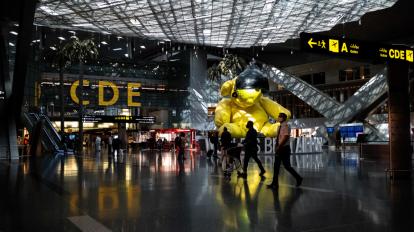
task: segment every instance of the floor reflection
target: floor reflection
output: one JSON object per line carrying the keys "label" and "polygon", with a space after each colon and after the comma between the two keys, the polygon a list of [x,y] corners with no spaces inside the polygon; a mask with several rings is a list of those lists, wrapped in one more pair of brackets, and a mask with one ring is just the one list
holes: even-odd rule
{"label": "floor reflection", "polygon": [[[0,163],[0,181],[6,187],[0,196],[0,217],[5,218],[0,224],[0,230],[9,231],[13,230],[22,231],[44,230],[59,231],[70,230],[72,225],[66,221],[67,217],[87,214],[114,231],[268,231],[293,231],[314,230],[333,227],[347,231],[356,229],[351,225],[358,223],[366,230],[387,230],[398,224],[400,228],[413,228],[409,218],[413,218],[412,183],[389,183],[381,175],[383,168],[380,164],[361,161],[355,153],[326,152],[318,154],[292,155],[292,163],[305,179],[303,189],[294,188],[294,180],[282,170],[279,180],[282,186],[275,192],[264,187],[271,180],[274,157],[270,156],[260,156],[268,172],[265,179],[258,178],[259,171],[255,165],[250,165],[247,181],[233,175],[231,181],[223,180],[219,160],[209,159],[202,154],[194,152],[187,152],[185,160],[177,160],[176,153],[152,151],[126,153],[113,156],[104,151],[83,156],[58,156],[23,160],[16,163]],[[27,207],[31,208],[23,217],[19,216]],[[54,219],[46,222],[42,217]],[[13,218],[20,218],[18,224]]]}

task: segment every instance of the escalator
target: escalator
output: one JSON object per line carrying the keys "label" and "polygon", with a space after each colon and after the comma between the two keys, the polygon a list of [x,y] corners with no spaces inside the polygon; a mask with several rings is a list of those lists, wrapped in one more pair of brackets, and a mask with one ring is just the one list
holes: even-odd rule
{"label": "escalator", "polygon": [[263,68],[266,76],[267,75],[270,81],[281,86],[290,92],[310,106],[317,111],[327,119],[331,119],[334,115],[335,110],[339,108],[342,105],[328,95],[324,93],[310,84],[297,77],[282,70],[272,67],[267,66]]}
{"label": "escalator", "polygon": [[[338,102],[325,93],[297,77],[274,67],[267,66],[264,69],[270,81],[280,85],[303,101],[328,119],[324,126],[336,127],[340,124],[349,123],[356,120],[362,121],[379,106],[383,104],[387,98],[387,93],[388,89],[385,69],[373,77],[366,83],[352,96],[348,100],[342,104]],[[373,134],[372,138],[383,139],[384,137],[376,128],[370,125],[366,125],[367,132]],[[325,137],[327,136],[325,128],[320,128],[319,133]]]}
{"label": "escalator", "polygon": [[[42,114],[24,112],[23,115],[23,122],[30,132],[32,136],[39,136],[41,140],[42,145],[45,149],[48,152],[56,154],[57,153],[63,153],[59,145],[61,140],[60,136],[56,130],[47,116]],[[40,135],[33,135],[36,126],[41,126],[41,130]]]}
{"label": "escalator", "polygon": [[375,108],[380,105],[384,102],[384,96],[386,96],[388,89],[386,74],[385,68],[383,71],[377,74],[373,77],[366,83],[352,96],[338,108],[334,110],[333,114],[328,123],[332,126],[336,126],[342,123],[347,123],[351,122],[355,119],[357,115],[366,110],[370,109]]}

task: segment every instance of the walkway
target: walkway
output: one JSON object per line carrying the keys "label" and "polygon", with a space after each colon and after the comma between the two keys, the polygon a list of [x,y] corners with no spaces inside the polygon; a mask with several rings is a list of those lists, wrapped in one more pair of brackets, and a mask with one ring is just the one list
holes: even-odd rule
{"label": "walkway", "polygon": [[147,151],[142,153],[131,154],[118,158],[111,158],[104,154],[86,156],[82,158],[71,156],[61,158],[38,160],[38,162],[21,161],[17,163],[0,162],[0,181],[2,188],[0,192],[0,231],[202,231],[414,231],[414,216],[413,185],[409,182],[390,183],[383,173],[386,163],[367,161],[360,162],[356,153],[345,153],[327,152],[320,154],[293,156],[292,161],[304,177],[303,186],[298,189],[294,187],[294,180],[283,171],[280,178],[281,186],[278,192],[269,191],[265,185],[270,182],[273,156],[260,157],[264,163],[267,171],[266,180],[262,181],[258,176],[259,171],[255,163],[250,164],[247,182],[234,176],[230,182],[225,181],[218,166],[214,162],[197,153],[188,153],[184,163],[177,163],[173,152],[163,152]]}

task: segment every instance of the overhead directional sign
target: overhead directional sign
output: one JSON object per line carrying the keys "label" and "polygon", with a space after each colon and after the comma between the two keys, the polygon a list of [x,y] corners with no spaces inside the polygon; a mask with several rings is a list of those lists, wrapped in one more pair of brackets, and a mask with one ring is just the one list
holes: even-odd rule
{"label": "overhead directional sign", "polygon": [[301,33],[300,37],[301,39],[301,49],[305,51],[331,55],[363,59],[374,61],[395,61],[413,63],[413,48],[402,45],[391,45],[367,42],[359,41],[360,40],[345,39],[317,34]]}
{"label": "overhead directional sign", "polygon": [[96,115],[85,115],[83,119],[84,122],[105,122],[120,123],[118,122],[124,123],[128,122],[129,123],[135,123],[150,124],[154,124],[155,122],[155,117],[151,116],[124,116],[122,115],[116,116]]}

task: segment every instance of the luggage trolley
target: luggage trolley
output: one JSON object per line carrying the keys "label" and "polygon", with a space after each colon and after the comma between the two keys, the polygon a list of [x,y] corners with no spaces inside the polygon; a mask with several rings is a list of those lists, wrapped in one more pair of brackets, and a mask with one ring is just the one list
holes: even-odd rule
{"label": "luggage trolley", "polygon": [[242,169],[242,165],[240,155],[243,148],[244,147],[238,146],[236,145],[238,144],[232,144],[232,146],[228,149],[227,150],[227,154],[223,156],[222,157],[222,168],[224,175],[225,179],[226,179],[230,180],[232,172],[235,170],[239,172]]}

